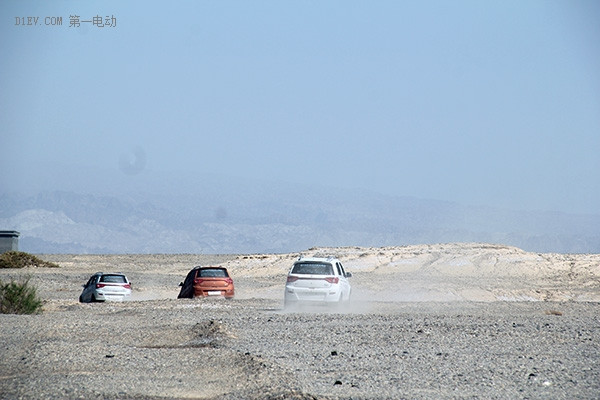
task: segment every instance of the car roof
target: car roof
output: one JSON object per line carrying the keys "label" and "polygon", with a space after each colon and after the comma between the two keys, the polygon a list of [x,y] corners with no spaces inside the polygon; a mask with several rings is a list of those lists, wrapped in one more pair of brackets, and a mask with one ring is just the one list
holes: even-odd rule
{"label": "car roof", "polygon": [[296,262],[296,263],[301,262],[325,262],[330,263],[338,261],[337,258],[333,257],[300,257]]}
{"label": "car roof", "polygon": [[109,273],[102,272],[98,272],[93,275],[121,275],[125,276],[125,274],[120,272],[107,272]]}
{"label": "car roof", "polygon": [[197,266],[193,268],[192,271],[202,269],[226,269],[225,267],[219,266]]}

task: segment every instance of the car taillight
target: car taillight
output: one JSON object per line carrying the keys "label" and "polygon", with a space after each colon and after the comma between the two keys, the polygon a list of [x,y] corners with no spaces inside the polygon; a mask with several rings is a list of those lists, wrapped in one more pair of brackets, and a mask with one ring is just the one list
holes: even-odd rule
{"label": "car taillight", "polygon": [[201,279],[195,279],[194,282],[194,284],[199,284],[203,282],[205,280]]}
{"label": "car taillight", "polygon": [[106,286],[105,284],[101,283],[97,283],[96,286],[96,288],[102,288]]}
{"label": "car taillight", "polygon": [[131,285],[130,284],[126,284],[122,286],[125,288],[130,289],[131,287]]}
{"label": "car taillight", "polygon": [[339,282],[339,278],[337,277],[329,277],[324,279],[326,280],[326,281],[333,284],[337,284]]}
{"label": "car taillight", "polygon": [[233,280],[230,278],[226,278],[225,281],[227,284],[233,284]]}
{"label": "car taillight", "polygon": [[294,282],[298,280],[300,278],[293,276],[288,276],[287,278],[287,282]]}

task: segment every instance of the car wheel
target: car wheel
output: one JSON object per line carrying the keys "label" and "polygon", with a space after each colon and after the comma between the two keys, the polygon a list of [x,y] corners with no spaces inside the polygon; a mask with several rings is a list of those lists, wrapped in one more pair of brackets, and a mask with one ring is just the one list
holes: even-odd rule
{"label": "car wheel", "polygon": [[81,302],[82,304],[83,300],[83,299],[81,295],[79,297],[79,302]]}

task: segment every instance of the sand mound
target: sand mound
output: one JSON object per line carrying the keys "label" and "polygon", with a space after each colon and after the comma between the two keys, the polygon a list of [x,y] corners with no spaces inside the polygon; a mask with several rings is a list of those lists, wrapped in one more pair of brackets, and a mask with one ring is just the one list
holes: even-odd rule
{"label": "sand mound", "polygon": [[342,261],[347,271],[352,272],[353,300],[358,301],[588,301],[600,302],[600,254],[547,254],[527,252],[514,247],[480,243],[452,243],[445,244],[386,247],[316,247],[301,252],[284,254],[206,255],[199,254],[83,255],[41,255],[42,259],[59,264],[61,268],[36,268],[34,273],[28,268],[17,270],[0,269],[0,279],[5,276],[15,277],[22,274],[32,274],[32,283],[36,284],[45,300],[76,300],[81,291],[81,285],[96,271],[120,271],[127,274],[133,285],[132,301],[147,301],[175,299],[179,291],[179,285],[191,268],[198,265],[221,265],[228,268],[236,284],[236,299],[258,298],[282,301],[286,274],[299,256],[334,256]]}

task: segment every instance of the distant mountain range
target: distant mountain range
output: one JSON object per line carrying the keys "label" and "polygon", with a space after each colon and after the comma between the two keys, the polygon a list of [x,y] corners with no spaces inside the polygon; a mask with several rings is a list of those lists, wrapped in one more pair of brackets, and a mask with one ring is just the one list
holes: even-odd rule
{"label": "distant mountain range", "polygon": [[21,250],[33,253],[230,253],[294,252],[316,246],[382,246],[460,242],[483,242],[509,245],[536,252],[577,253],[600,253],[600,215],[576,215],[554,212],[534,212],[470,206],[449,202],[390,196],[346,190],[268,184],[264,182],[230,181],[203,177],[196,180],[177,178],[161,180],[161,184],[115,186],[101,194],[82,193],[76,190],[46,191],[34,194],[0,194],[0,230],[17,230],[22,233],[18,244]]}

